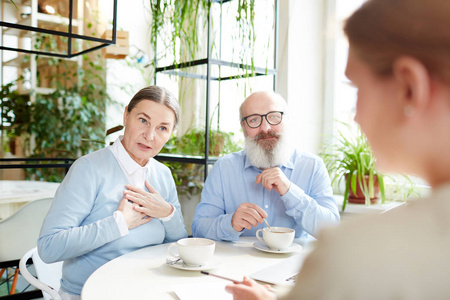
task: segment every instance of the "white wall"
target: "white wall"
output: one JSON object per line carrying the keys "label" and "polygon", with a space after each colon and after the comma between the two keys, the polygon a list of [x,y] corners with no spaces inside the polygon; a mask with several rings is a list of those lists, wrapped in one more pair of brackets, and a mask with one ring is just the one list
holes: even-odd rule
{"label": "white wall", "polygon": [[305,151],[317,153],[321,142],[323,121],[325,73],[324,69],[325,39],[324,32],[326,0],[280,0],[278,70],[277,90],[289,102],[291,119],[295,134],[294,141],[297,147]]}

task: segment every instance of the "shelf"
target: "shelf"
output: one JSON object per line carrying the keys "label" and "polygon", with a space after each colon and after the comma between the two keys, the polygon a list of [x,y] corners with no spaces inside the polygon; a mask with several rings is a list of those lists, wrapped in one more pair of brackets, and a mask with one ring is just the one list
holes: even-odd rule
{"label": "shelf", "polygon": [[374,214],[380,214],[399,207],[405,204],[407,202],[391,201],[386,201],[383,205],[380,200],[378,203],[367,206],[363,204],[359,204],[347,203],[346,208],[344,212],[342,212],[342,206],[344,197],[341,195],[333,195],[338,205],[339,210],[341,214],[341,217],[350,217],[363,214],[367,215]]}
{"label": "shelf", "polygon": [[48,95],[53,93],[57,90],[54,88],[49,88],[37,87],[33,90],[24,88],[22,89],[18,89],[18,93],[21,95],[28,95],[32,93],[33,92],[37,94],[39,94]]}
{"label": "shelf", "polygon": [[[53,29],[57,27],[61,27],[62,25],[67,26],[67,33],[69,28],[68,29],[70,19],[69,18],[41,13],[37,13],[38,28]],[[18,36],[23,37],[30,37],[32,32],[14,28],[5,28],[3,32],[6,35]],[[29,15],[28,17],[20,20],[15,24],[26,26],[31,26],[31,18]],[[77,19],[72,19],[72,29],[77,28],[79,23]],[[74,32],[74,30],[71,31]]]}
{"label": "shelf", "polygon": [[39,94],[46,94],[46,95],[54,93],[57,90],[54,88],[49,88],[37,87],[35,90],[36,93]]}
{"label": "shelf", "polygon": [[[21,5],[30,6],[31,4],[31,0],[14,0],[14,3],[17,5]],[[10,2],[9,0],[7,1]]]}
{"label": "shelf", "polygon": [[[203,80],[203,82],[196,82],[197,86],[205,88],[204,99],[204,108],[205,124],[203,128],[211,128],[210,124],[214,111],[211,113],[211,91],[216,92],[218,82],[220,91],[220,83],[225,80],[224,87],[229,85],[235,80],[238,85],[241,79],[252,78],[256,81],[266,80],[271,81],[275,91],[276,89],[276,78],[277,74],[276,65],[278,19],[278,0],[274,0],[274,23],[273,32],[269,32],[268,39],[273,33],[273,52],[274,58],[273,62],[267,58],[266,63],[269,67],[259,67],[251,64],[233,62],[228,60],[234,59],[234,55],[225,57],[227,60],[222,59],[222,46],[224,42],[222,39],[222,27],[227,26],[222,24],[224,19],[229,20],[226,18],[222,18],[222,14],[228,12],[227,8],[223,9],[222,5],[233,0],[211,0],[211,3],[221,5],[213,9],[211,4],[206,27],[208,31],[204,38],[206,53],[202,53],[206,58],[199,59],[173,64],[166,56],[164,62],[160,62],[161,66],[158,66],[158,57],[155,57],[154,62],[156,66],[154,83],[157,84],[157,76],[160,74],[179,77],[184,77]],[[208,165],[214,164],[220,157],[212,157],[207,153],[203,153],[202,156],[190,156],[167,154],[159,154],[155,158],[161,161],[188,163],[194,163],[204,165],[204,181],[208,174]],[[209,136],[206,130],[203,136],[205,145],[209,145]],[[219,22],[219,28],[215,30],[212,28],[213,18]],[[217,46],[218,50],[213,52],[213,44]],[[173,80],[165,75],[164,80]],[[212,11],[220,16],[214,17]],[[258,65],[265,64],[262,60]],[[156,48],[154,53],[159,53]],[[256,79],[259,75],[262,78]],[[218,36],[212,36],[217,33]]]}
{"label": "shelf", "polygon": [[199,156],[184,155],[172,154],[164,153],[160,153],[154,157],[156,160],[160,161],[164,161],[179,162],[184,163],[205,164],[212,164],[216,162],[219,158],[220,157],[208,157],[206,160],[205,157]]}
{"label": "shelf", "polygon": [[[7,67],[26,68],[30,66],[30,54],[18,53],[18,56],[12,59],[3,62],[3,66]],[[38,67],[46,65],[46,61],[50,58],[46,57],[42,56],[43,57],[39,57],[37,65]],[[67,61],[71,61],[75,63],[79,62],[78,61],[78,58],[74,57],[72,58],[59,58]]]}
{"label": "shelf", "polygon": [[[209,61],[212,66],[223,67],[220,71],[220,77],[218,71],[214,70],[212,71],[211,80],[218,81],[230,80],[250,76],[265,76],[276,75],[276,70],[267,68],[257,67],[253,67],[249,65],[216,59],[209,59]],[[201,73],[197,73],[192,69],[195,67],[208,65],[208,58],[198,60],[160,67],[156,67],[156,72],[171,75],[176,75],[182,77],[186,77],[207,80],[206,70],[203,69]],[[253,68],[254,72],[249,74],[246,70],[252,70]]]}
{"label": "shelf", "polygon": [[21,53],[19,53],[18,56],[10,60],[6,61],[3,62],[3,66],[8,67],[14,67],[21,68],[25,68],[29,66],[29,58],[28,61],[23,61],[26,59],[26,55]]}

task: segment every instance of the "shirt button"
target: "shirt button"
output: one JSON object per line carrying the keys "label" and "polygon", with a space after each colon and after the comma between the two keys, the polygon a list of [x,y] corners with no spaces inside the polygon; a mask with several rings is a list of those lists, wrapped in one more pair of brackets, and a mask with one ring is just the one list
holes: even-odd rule
{"label": "shirt button", "polygon": [[265,205],[266,210],[269,206],[267,205]]}

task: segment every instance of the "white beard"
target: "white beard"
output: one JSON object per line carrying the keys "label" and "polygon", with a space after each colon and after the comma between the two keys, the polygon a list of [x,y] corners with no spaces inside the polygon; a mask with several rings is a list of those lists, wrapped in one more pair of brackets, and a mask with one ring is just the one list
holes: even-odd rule
{"label": "white beard", "polygon": [[278,140],[275,145],[272,149],[265,149],[256,141],[258,137],[250,138],[245,136],[245,142],[244,149],[248,158],[249,158],[252,165],[258,168],[262,169],[266,169],[281,165],[289,160],[291,156],[293,149],[288,141],[286,134],[280,134]]}

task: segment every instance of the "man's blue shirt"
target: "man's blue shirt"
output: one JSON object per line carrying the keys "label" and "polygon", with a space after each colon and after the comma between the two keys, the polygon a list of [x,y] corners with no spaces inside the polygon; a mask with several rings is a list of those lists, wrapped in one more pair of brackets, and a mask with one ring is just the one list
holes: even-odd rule
{"label": "man's blue shirt", "polygon": [[279,226],[292,228],[296,230],[296,238],[308,239],[310,235],[316,237],[320,228],[326,225],[338,224],[340,219],[337,205],[334,199],[329,176],[322,160],[313,154],[301,153],[295,149],[289,161],[279,167],[291,182],[290,190],[282,196],[274,190],[270,191],[266,189],[260,184],[256,184],[256,177],[263,170],[252,166],[244,151],[241,151],[227,155],[217,161],[213,167],[206,180],[201,197],[201,202],[196,209],[192,225],[193,237],[204,237],[216,240],[225,240],[232,241],[236,240],[241,236],[255,236],[257,229],[265,227],[261,224],[249,230],[245,229],[239,232],[234,231],[231,223],[232,217],[239,205],[244,202],[257,204],[269,214],[267,220],[271,226]]}

